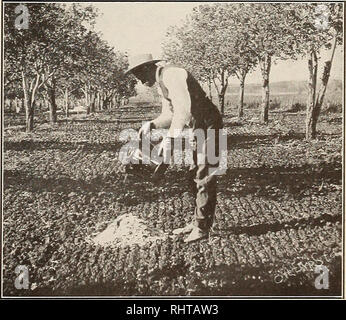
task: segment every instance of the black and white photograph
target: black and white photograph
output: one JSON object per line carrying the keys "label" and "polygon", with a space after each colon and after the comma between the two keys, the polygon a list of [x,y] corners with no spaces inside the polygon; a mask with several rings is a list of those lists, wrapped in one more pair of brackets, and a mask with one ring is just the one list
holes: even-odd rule
{"label": "black and white photograph", "polygon": [[2,48],[1,153],[2,157],[1,266],[1,299],[76,298],[132,298],[134,303],[123,316],[147,314],[157,318],[160,313],[182,314],[182,307],[165,310],[136,307],[136,301],[147,298],[166,299],[201,299],[201,304],[183,310],[185,314],[219,314],[218,304],[204,304],[203,299],[344,299],[344,80],[344,2],[30,2],[2,1]]}

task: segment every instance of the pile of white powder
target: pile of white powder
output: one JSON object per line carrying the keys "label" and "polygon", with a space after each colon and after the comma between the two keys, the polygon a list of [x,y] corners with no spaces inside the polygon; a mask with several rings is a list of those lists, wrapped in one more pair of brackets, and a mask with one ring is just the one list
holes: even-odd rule
{"label": "pile of white powder", "polygon": [[138,217],[131,214],[125,214],[120,216],[115,220],[103,231],[94,238],[93,241],[96,244],[104,246],[112,245],[123,246],[133,245],[136,244],[140,246],[144,245],[150,241],[150,242],[167,238],[168,235],[161,231],[160,230],[151,228],[149,229],[144,220]]}

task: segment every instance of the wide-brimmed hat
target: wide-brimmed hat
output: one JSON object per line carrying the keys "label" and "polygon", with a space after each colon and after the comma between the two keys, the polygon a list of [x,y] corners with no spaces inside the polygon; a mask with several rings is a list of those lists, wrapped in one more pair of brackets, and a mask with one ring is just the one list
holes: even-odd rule
{"label": "wide-brimmed hat", "polygon": [[140,66],[146,65],[147,64],[156,63],[163,60],[157,59],[153,59],[152,54],[139,54],[141,55],[136,55],[129,58],[129,66],[125,73],[126,74],[128,73],[134,69]]}

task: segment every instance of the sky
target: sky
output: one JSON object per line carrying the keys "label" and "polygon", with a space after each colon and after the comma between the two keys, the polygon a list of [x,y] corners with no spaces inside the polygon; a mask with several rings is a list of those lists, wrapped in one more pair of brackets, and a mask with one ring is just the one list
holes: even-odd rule
{"label": "sky", "polygon": [[[121,51],[126,52],[130,55],[145,53],[152,53],[155,58],[161,58],[162,53],[161,48],[161,44],[165,36],[166,31],[169,26],[179,24],[192,10],[199,3],[193,2],[123,2],[111,3],[93,3],[99,9],[100,17],[98,17],[95,27],[96,31],[101,31],[103,35],[103,39],[107,40],[110,45]],[[270,82],[297,80],[306,80],[308,77],[307,58],[296,61],[280,61],[272,65],[270,76]],[[331,79],[342,79],[343,69],[343,53],[339,45],[335,55],[331,72]],[[261,73],[258,68],[247,76],[247,83],[257,83],[261,82]],[[321,53],[321,62],[325,60],[329,57],[330,53],[326,51]],[[237,83],[237,79],[231,79],[231,82]]]}

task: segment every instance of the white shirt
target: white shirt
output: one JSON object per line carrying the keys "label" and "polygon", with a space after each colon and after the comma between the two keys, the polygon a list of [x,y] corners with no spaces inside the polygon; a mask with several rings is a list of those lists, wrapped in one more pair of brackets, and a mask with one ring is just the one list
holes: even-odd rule
{"label": "white shirt", "polygon": [[[172,67],[162,70],[162,80],[164,85],[168,91],[168,97],[170,101],[164,98],[160,86],[158,90],[162,98],[162,109],[161,113],[153,122],[156,128],[169,128],[168,137],[176,137],[180,135],[185,125],[188,125],[191,119],[191,101],[190,94],[188,90],[187,81],[188,74],[185,69],[177,67]],[[158,74],[159,68],[156,74],[156,81],[159,82]]]}

